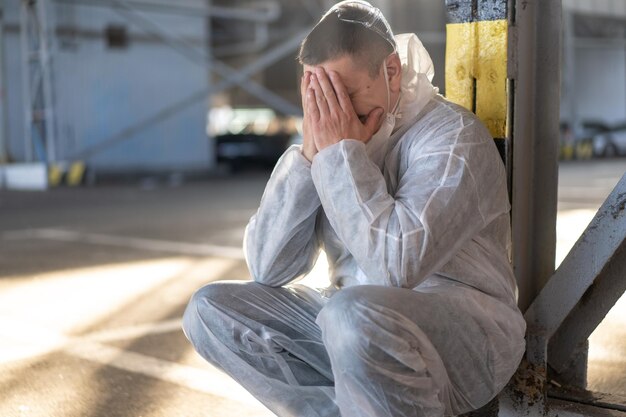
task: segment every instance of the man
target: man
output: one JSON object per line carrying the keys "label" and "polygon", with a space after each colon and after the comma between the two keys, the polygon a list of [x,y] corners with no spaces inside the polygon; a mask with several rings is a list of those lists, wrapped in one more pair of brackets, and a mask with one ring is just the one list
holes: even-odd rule
{"label": "man", "polygon": [[[195,293],[185,313],[183,330],[198,352],[208,361],[226,371],[278,416],[444,416],[460,414],[484,405],[502,389],[516,369],[524,351],[525,323],[516,303],[517,290],[508,255],[510,243],[509,205],[503,164],[487,129],[472,113],[442,98],[431,84],[433,69],[430,57],[415,35],[393,35],[381,12],[363,1],[345,1],[332,7],[302,43],[299,58],[304,67],[302,89],[304,116],[302,146],[294,145],[285,152],[272,172],[258,210],[248,223],[243,241],[247,263],[255,282],[227,281],[209,284]],[[322,291],[292,282],[310,272],[322,248],[328,257],[331,285]]]}

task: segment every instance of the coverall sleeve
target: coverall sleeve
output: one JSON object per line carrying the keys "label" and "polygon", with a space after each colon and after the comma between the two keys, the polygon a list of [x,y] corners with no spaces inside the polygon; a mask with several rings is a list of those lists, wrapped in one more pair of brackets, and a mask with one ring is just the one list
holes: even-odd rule
{"label": "coverall sleeve", "polygon": [[425,151],[410,151],[394,194],[390,194],[380,169],[368,159],[364,142],[347,139],[321,150],[313,160],[312,175],[326,215],[335,231],[366,276],[369,284],[410,288],[414,287],[449,261],[458,249],[494,218],[509,209],[503,165],[491,138],[475,138],[476,130],[462,128],[454,142]]}
{"label": "coverall sleeve", "polygon": [[253,279],[257,282],[271,286],[281,286],[309,272],[313,267],[320,251],[320,245],[315,228],[317,214],[321,204],[311,176],[310,163],[301,153],[301,146],[293,145],[285,151],[274,168],[265,189],[258,209],[250,219],[245,229],[243,246],[247,265]]}

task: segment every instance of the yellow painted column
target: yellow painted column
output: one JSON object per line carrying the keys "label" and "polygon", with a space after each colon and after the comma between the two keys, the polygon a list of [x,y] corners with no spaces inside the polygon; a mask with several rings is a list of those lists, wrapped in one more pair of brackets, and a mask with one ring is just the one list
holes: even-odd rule
{"label": "yellow painted column", "polygon": [[507,83],[507,50],[508,22],[504,19],[455,23],[450,23],[446,25],[447,38],[446,43],[446,68],[445,72],[446,92],[446,98],[476,113],[489,129],[494,138],[505,138],[507,131],[507,104],[508,100]]}

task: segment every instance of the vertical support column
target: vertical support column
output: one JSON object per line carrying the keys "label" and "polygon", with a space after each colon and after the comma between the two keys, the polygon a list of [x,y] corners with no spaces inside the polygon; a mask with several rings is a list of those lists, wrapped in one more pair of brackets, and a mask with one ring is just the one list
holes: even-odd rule
{"label": "vertical support column", "polygon": [[33,128],[32,123],[33,117],[33,113],[31,104],[32,100],[31,83],[31,73],[30,69],[31,63],[31,46],[29,20],[29,4],[24,0],[22,0],[20,7],[20,40],[22,67],[22,100],[24,123],[23,127],[24,147],[24,158],[26,162],[33,162],[33,148],[34,144],[33,137]]}
{"label": "vertical support column", "polygon": [[4,11],[5,9],[4,0],[0,0],[0,165],[8,162],[7,136],[6,134],[7,130],[6,121],[6,92],[4,60]]}
{"label": "vertical support column", "polygon": [[[213,158],[210,165],[212,168],[217,167],[217,155],[216,142],[211,131],[209,128],[210,119],[208,117],[214,104],[213,96],[210,91],[214,81],[213,70],[213,32],[212,34],[213,26],[212,17],[210,13],[206,16],[206,50],[208,87],[209,93],[206,99],[207,101],[207,127],[206,131],[207,135],[207,140],[209,144],[209,148],[210,156]],[[211,10],[212,2],[214,0],[205,0],[207,8],[207,10]]]}
{"label": "vertical support column", "polygon": [[56,161],[56,148],[55,115],[53,103],[52,78],[52,59],[49,26],[49,14],[51,11],[47,9],[46,0],[37,0],[35,5],[39,19],[39,55],[41,68],[43,96],[43,112],[45,135],[46,156],[47,156],[46,162],[51,163]]}
{"label": "vertical support column", "polygon": [[517,29],[517,40],[513,53],[516,58],[514,65],[515,69],[513,111],[512,211],[513,263],[519,289],[519,305],[524,312],[555,270],[556,224],[558,177],[558,157],[560,88],[561,48],[561,0],[544,0],[538,1],[516,0],[515,15],[515,25]]}
{"label": "vertical support column", "polygon": [[[510,44],[512,99],[512,207],[513,265],[519,289],[519,305],[522,311],[526,310],[553,274],[555,258],[558,175],[558,161],[561,49],[561,0],[514,0],[515,9],[511,16],[514,36]],[[549,336],[544,329],[536,326],[531,322],[527,328],[525,357],[503,397],[518,415],[544,416],[548,414],[547,403],[547,347]]]}
{"label": "vertical support column", "polygon": [[563,18],[563,80],[564,92],[563,90],[564,105],[566,106],[564,114],[572,129],[576,128],[578,123],[578,113],[576,95],[576,49],[574,33],[574,11],[564,11]]}
{"label": "vertical support column", "polygon": [[23,90],[25,153],[25,159],[29,162],[33,160],[33,148],[37,153],[37,157],[41,162],[51,163],[56,161],[55,124],[52,83],[52,64],[48,15],[46,0],[21,0],[20,19]]}

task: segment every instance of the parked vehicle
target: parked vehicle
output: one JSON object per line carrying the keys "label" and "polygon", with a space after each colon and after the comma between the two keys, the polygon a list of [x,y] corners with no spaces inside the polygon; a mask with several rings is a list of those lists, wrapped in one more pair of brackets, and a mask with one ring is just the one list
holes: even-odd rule
{"label": "parked vehicle", "polygon": [[215,137],[217,161],[219,163],[225,164],[234,172],[239,171],[245,167],[268,168],[272,168],[286,149],[291,135],[281,133],[272,135],[247,134],[226,134]]}
{"label": "parked vehicle", "polygon": [[626,155],[626,124],[620,124],[607,131],[599,133],[593,136],[592,140],[593,152],[594,156],[601,157],[609,157],[622,156]]}
{"label": "parked vehicle", "polygon": [[598,120],[586,120],[581,123],[575,130],[576,140],[586,140],[590,139],[595,135],[602,132],[606,132],[611,129],[610,125],[605,122]]}
{"label": "parked vehicle", "polygon": [[272,168],[290,144],[293,136],[298,132],[298,118],[291,116],[279,116],[273,110],[266,108],[231,108],[227,106],[211,108],[208,113],[207,134],[214,139],[216,158],[219,166],[226,167],[232,172],[240,171],[246,168]]}
{"label": "parked vehicle", "polygon": [[583,160],[592,158],[594,156],[593,143],[593,138],[597,135],[610,131],[610,126],[603,121],[591,120],[584,121],[574,128],[573,152],[575,159]]}

